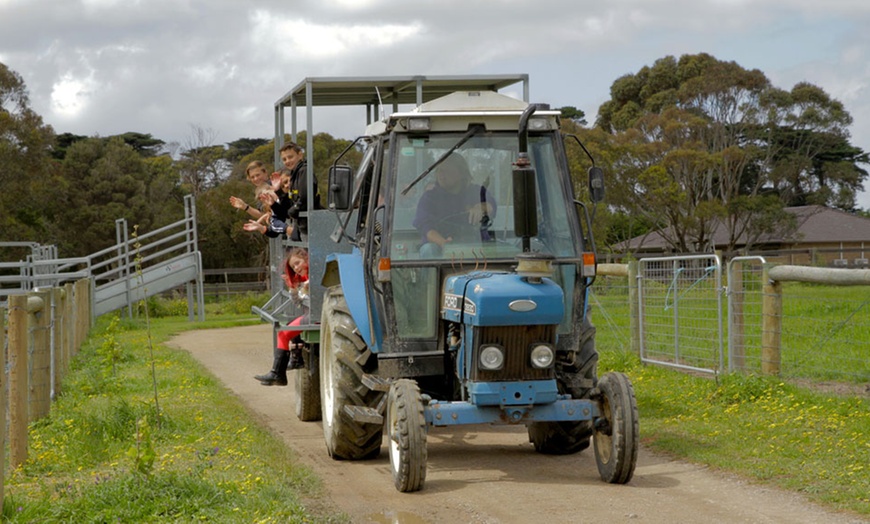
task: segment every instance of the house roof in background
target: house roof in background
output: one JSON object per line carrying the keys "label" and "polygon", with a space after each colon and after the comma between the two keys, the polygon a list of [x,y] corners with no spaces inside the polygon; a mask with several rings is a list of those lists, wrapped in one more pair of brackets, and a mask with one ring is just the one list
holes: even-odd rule
{"label": "house roof in background", "polygon": [[[765,235],[755,241],[755,245],[774,244],[811,244],[847,242],[867,242],[870,247],[870,219],[823,206],[815,205],[811,206],[789,207],[784,209],[797,217],[798,229],[795,235],[788,238],[779,237],[774,235]],[[669,246],[661,232],[657,231],[644,235],[640,235],[617,245],[622,249],[631,251],[665,249]],[[726,227],[719,223],[711,237],[716,248],[726,247],[728,237]],[[737,244],[743,245],[744,241]]]}

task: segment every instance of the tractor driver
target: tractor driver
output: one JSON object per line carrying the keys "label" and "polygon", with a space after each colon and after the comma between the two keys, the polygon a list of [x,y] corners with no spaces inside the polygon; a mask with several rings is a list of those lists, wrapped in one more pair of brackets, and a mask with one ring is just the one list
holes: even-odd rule
{"label": "tractor driver", "polygon": [[472,184],[470,170],[464,157],[454,153],[447,157],[436,169],[436,183],[424,192],[419,201],[413,225],[420,232],[422,245],[420,249],[421,258],[441,258],[445,244],[453,242],[462,243],[486,241],[490,240],[488,227],[496,211],[496,202],[491,193],[483,186]]}

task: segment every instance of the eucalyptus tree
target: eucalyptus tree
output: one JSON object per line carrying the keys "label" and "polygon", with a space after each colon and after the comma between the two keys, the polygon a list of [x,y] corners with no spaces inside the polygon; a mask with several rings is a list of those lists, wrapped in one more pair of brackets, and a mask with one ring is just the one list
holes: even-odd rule
{"label": "eucalyptus tree", "polygon": [[707,54],[662,57],[652,66],[617,79],[611,86],[611,99],[600,107],[595,126],[612,134],[619,153],[612,168],[624,190],[615,192],[614,204],[625,212],[639,214],[658,224],[664,237],[676,251],[710,250],[712,230],[722,223],[728,234],[728,247],[750,244],[762,234],[788,230],[790,220],[782,207],[815,202],[849,209],[855,206],[855,194],[868,174],[859,165],[867,162],[866,153],[848,143],[848,127],[853,121],[842,105],[819,88],[802,82],[789,91],[775,88],[760,70],[748,70],[733,62],[720,61]]}
{"label": "eucalyptus tree", "polygon": [[191,124],[191,132],[185,139],[183,144],[178,146],[176,165],[181,176],[181,183],[185,191],[196,196],[226,181],[230,176],[232,169],[232,162],[226,159],[227,151],[223,145],[215,144],[217,133],[213,130]]}
{"label": "eucalyptus tree", "polygon": [[44,210],[48,203],[44,196],[52,191],[48,180],[55,164],[51,157],[54,132],[30,106],[27,87],[19,74],[0,62],[0,241],[41,241],[40,236],[51,225],[45,221]]}
{"label": "eucalyptus tree", "polygon": [[54,206],[48,215],[54,225],[49,236],[65,256],[84,256],[115,244],[115,220],[125,218],[130,226],[138,225],[140,231],[147,232],[180,218],[183,207],[175,173],[168,158],[145,158],[119,136],[107,139],[93,137],[73,143],[68,149],[60,170],[52,179]]}

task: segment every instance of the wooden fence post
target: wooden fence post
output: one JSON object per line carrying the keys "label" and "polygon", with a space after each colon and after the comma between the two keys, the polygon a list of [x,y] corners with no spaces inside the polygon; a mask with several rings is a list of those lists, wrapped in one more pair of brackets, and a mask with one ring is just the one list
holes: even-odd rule
{"label": "wooden fence post", "polygon": [[[5,371],[0,374],[0,508],[3,507],[5,492],[5,452],[6,446],[7,420],[6,375]],[[6,348],[5,331],[2,326],[6,318],[6,310],[0,307],[0,348]],[[0,350],[0,370],[6,370],[6,351]]]}
{"label": "wooden fence post", "polygon": [[762,374],[769,375],[776,375],[780,374],[781,356],[782,303],[782,284],[778,281],[771,280],[769,275],[770,265],[765,264],[763,269],[762,278],[763,288],[762,311]]}
{"label": "wooden fence post", "polygon": [[63,333],[62,337],[63,341],[63,364],[64,376],[68,370],[73,353],[73,344],[74,314],[73,283],[66,283],[64,286],[64,298]]}
{"label": "wooden fence post", "polygon": [[[41,291],[31,293],[29,303],[34,304],[29,309],[32,340],[30,390],[30,420],[35,421],[47,415],[50,409],[50,401],[49,397],[50,387],[50,339],[49,335],[51,311],[50,304],[50,296],[48,292]],[[41,302],[35,302],[33,298],[37,299]]]}
{"label": "wooden fence post", "polygon": [[74,356],[77,350],[79,342],[79,327],[81,311],[81,308],[79,304],[79,287],[78,281],[72,284],[72,292],[68,299],[71,303],[71,308],[72,312],[70,322],[70,333],[72,356]]}
{"label": "wooden fence post", "polygon": [[63,348],[62,342],[63,328],[63,314],[64,312],[63,301],[64,290],[60,287],[56,287],[51,290],[51,324],[50,365],[51,374],[49,402],[53,401],[58,393],[60,384],[63,376],[62,362]]}
{"label": "wooden fence post", "polygon": [[28,340],[27,331],[28,316],[27,305],[27,295],[11,295],[8,300],[9,305],[8,318],[10,369],[9,376],[9,431],[10,467],[15,468],[23,464],[27,458],[27,439],[28,421],[27,404],[28,388],[27,355]]}

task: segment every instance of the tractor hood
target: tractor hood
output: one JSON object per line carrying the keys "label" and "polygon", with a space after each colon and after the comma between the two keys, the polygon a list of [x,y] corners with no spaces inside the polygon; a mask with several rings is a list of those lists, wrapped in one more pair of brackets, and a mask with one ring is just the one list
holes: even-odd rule
{"label": "tractor hood", "polygon": [[555,325],[561,321],[564,314],[563,293],[560,287],[549,279],[544,278],[532,283],[527,277],[507,272],[477,271],[466,274],[450,276],[445,281],[441,307],[442,318],[449,321],[478,326],[541,325]]}

